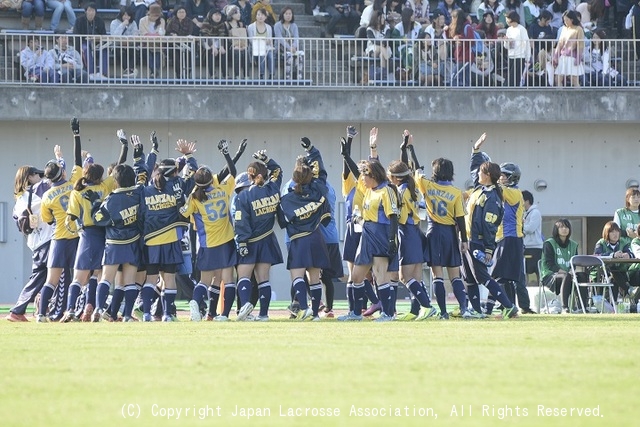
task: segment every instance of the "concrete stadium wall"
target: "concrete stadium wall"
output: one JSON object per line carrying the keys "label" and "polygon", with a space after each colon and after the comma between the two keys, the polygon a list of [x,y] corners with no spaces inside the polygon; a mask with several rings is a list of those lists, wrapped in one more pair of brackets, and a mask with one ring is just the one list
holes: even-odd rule
{"label": "concrete stadium wall", "polygon": [[[0,144],[5,154],[0,161],[2,174],[0,197],[4,213],[0,226],[0,270],[6,273],[0,291],[0,303],[13,303],[30,270],[30,253],[11,220],[13,180],[16,168],[24,164],[42,166],[53,157],[53,145],[61,144],[69,165],[72,161],[72,140],[69,128],[69,117],[80,116],[83,147],[104,165],[116,160],[119,150],[115,130],[122,127],[130,134],[138,133],[146,143],[150,131],[156,130],[161,141],[160,157],[175,157],[175,140],[179,138],[197,141],[196,159],[217,171],[224,164],[215,147],[220,138],[232,139],[232,151],[243,137],[249,139],[248,151],[239,163],[240,171],[250,160],[250,153],[263,148],[284,167],[285,180],[289,178],[295,157],[302,152],[299,143],[300,136],[308,136],[323,152],[331,183],[339,193],[342,164],[338,142],[347,124],[355,124],[361,132],[354,143],[353,158],[367,157],[369,129],[375,125],[380,127],[379,150],[383,164],[398,158],[402,131],[406,128],[412,131],[419,159],[428,166],[435,157],[449,157],[456,166],[456,185],[463,188],[468,177],[467,167],[472,144],[483,131],[490,135],[484,147],[495,162],[513,161],[519,164],[523,173],[520,188],[532,190],[544,216],[609,217],[624,203],[625,182],[630,178],[640,180],[640,163],[637,159],[639,99],[625,94],[570,90],[545,94],[547,108],[529,109],[530,103],[516,104],[516,96],[506,93],[484,95],[473,91],[439,92],[437,105],[417,107],[425,92],[395,91],[284,91],[281,95],[266,89],[233,92],[226,90],[177,91],[161,88],[142,90],[77,90],[41,88],[35,89],[4,88],[0,102]],[[289,276],[283,265],[273,268],[273,284],[279,300],[288,298]],[[532,189],[536,179],[544,179],[549,187],[541,193]],[[538,97],[522,92],[519,96],[530,100]],[[579,93],[585,108],[577,108]],[[492,108],[491,100],[503,100]]]}

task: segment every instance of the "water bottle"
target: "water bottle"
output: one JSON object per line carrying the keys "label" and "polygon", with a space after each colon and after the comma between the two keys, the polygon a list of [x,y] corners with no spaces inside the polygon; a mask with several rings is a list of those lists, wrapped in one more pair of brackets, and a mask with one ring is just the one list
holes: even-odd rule
{"label": "water bottle", "polygon": [[487,260],[486,256],[484,252],[477,249],[473,251],[473,256],[478,260],[483,263],[488,267],[492,266],[493,262],[493,260],[487,262]]}

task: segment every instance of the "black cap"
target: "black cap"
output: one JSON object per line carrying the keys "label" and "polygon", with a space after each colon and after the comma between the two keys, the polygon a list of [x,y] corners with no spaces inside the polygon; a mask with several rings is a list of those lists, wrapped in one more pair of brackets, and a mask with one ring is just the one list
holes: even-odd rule
{"label": "black cap", "polygon": [[44,171],[32,166],[28,168],[28,174],[31,175],[36,174],[43,178],[44,174]]}

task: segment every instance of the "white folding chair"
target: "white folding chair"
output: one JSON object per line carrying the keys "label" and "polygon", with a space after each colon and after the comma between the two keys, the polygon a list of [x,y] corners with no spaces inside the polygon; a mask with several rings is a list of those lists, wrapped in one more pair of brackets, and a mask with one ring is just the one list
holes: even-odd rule
{"label": "white folding chair", "polygon": [[[570,306],[572,307],[576,297],[575,294],[578,293],[578,298],[582,312],[586,314],[585,303],[580,292],[580,288],[586,288],[592,291],[592,296],[595,288],[603,288],[603,305],[605,298],[605,290],[608,289],[608,296],[615,314],[617,310],[612,291],[613,285],[610,281],[608,272],[604,263],[599,257],[591,255],[575,255],[570,260],[572,279],[571,301]],[[589,281],[592,275],[596,276],[594,281]]]}

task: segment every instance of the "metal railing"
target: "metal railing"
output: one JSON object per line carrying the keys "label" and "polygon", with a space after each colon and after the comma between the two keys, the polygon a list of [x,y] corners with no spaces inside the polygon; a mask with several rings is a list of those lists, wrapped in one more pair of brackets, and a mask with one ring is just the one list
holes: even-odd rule
{"label": "metal railing", "polygon": [[[387,60],[364,54],[369,40],[348,37],[328,39],[303,38],[299,40],[299,50],[295,55],[283,54],[278,48],[277,41],[254,40],[239,38],[167,37],[83,36],[13,33],[0,33],[0,84],[37,85],[41,84],[118,86],[125,85],[234,86],[403,87],[407,86],[441,88],[456,87],[493,88],[517,88],[521,90],[538,90],[572,85],[606,87],[636,87],[640,82],[636,58],[636,43],[632,40],[602,40],[608,53],[603,71],[587,54],[575,61],[587,71],[576,80],[555,75],[554,41],[531,41],[531,60],[509,58],[509,53],[502,40],[484,41],[483,55],[477,55],[473,61],[455,61],[451,58],[457,46],[451,41],[422,41],[388,40],[377,51],[384,49],[391,57]],[[77,53],[75,60],[73,52],[62,52],[63,37]],[[37,52],[24,50],[35,41]],[[587,40],[585,50],[590,53],[593,43]],[[461,41],[472,46],[476,41]]]}

